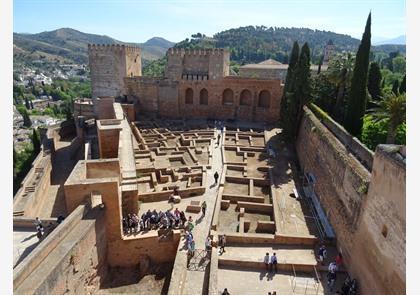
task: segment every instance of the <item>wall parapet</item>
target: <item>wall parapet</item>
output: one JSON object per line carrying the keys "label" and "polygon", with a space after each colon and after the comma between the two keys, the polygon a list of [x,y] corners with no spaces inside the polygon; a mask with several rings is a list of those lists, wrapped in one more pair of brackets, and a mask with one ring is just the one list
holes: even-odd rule
{"label": "wall parapet", "polygon": [[345,130],[344,127],[339,124],[335,121],[326,113],[322,109],[315,105],[316,104],[311,103],[308,107],[323,124],[325,126],[337,137],[340,141],[360,162],[364,166],[370,171],[372,171],[373,157],[374,152],[369,149],[355,137],[354,137]]}

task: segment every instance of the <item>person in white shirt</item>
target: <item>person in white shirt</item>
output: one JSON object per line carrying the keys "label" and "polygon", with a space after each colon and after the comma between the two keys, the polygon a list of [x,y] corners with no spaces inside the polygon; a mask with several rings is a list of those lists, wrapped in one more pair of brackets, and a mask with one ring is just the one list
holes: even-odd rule
{"label": "person in white shirt", "polygon": [[265,257],[264,255],[264,263],[267,271],[269,270],[270,262],[270,258],[269,253],[266,253]]}

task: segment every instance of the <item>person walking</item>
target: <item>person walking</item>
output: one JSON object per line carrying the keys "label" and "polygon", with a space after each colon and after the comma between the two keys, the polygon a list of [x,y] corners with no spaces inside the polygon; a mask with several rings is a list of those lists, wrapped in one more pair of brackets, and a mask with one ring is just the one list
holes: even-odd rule
{"label": "person walking", "polygon": [[221,135],[219,134],[218,133],[217,140],[217,144],[219,147]]}
{"label": "person walking", "polygon": [[336,257],[335,260],[337,268],[337,271],[343,263],[343,258],[341,253],[339,252]]}
{"label": "person walking", "polygon": [[269,271],[270,263],[270,258],[269,253],[265,253],[267,254],[265,255],[263,261],[264,259],[265,268],[266,266],[266,271]]}
{"label": "person walking", "polygon": [[223,295],[230,295],[230,294],[227,289],[228,288],[225,288],[222,294]]}
{"label": "person walking", "polygon": [[193,221],[191,216],[190,215],[188,221],[187,225],[187,229],[189,232],[193,232],[191,231],[195,228],[194,227]]}
{"label": "person walking", "polygon": [[214,173],[215,184],[219,183],[218,182],[219,175],[217,171]]}
{"label": "person walking", "polygon": [[207,206],[206,201],[203,201],[202,206],[201,204],[201,208],[203,216],[205,216]]}
{"label": "person walking", "polygon": [[276,274],[277,272],[277,258],[276,253],[273,253],[272,257],[271,255],[270,264],[270,271],[274,270],[273,269],[273,266]]}
{"label": "person walking", "polygon": [[225,249],[226,243],[226,236],[227,235],[223,234],[220,239],[220,255],[224,253],[225,251],[226,253]]}
{"label": "person walking", "polygon": [[321,264],[324,265],[324,263],[323,263],[327,256],[327,251],[325,245],[322,245],[319,250],[318,253],[318,257]]}
{"label": "person walking", "polygon": [[40,227],[40,229],[43,229],[42,221],[38,218],[40,217],[36,217],[35,220],[34,224],[35,224],[37,231]]}

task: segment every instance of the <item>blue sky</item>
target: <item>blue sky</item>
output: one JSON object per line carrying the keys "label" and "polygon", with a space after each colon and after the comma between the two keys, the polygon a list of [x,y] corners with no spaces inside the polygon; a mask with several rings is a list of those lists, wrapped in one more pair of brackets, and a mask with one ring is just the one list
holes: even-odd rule
{"label": "blue sky", "polygon": [[70,27],[84,32],[105,35],[127,42],[143,42],[152,37],[156,36],[163,37],[171,41],[180,41],[195,33],[200,32],[210,36],[220,31],[241,26],[252,25],[259,25],[283,27],[305,27],[348,34],[360,40],[368,13],[372,9],[372,30],[373,40],[383,38],[392,38],[405,34],[406,26],[405,0],[284,0],[280,1],[268,0],[232,0],[228,1],[206,0],[197,1],[185,0],[162,1],[158,0],[13,0],[13,31],[21,33],[36,33],[64,27]]}

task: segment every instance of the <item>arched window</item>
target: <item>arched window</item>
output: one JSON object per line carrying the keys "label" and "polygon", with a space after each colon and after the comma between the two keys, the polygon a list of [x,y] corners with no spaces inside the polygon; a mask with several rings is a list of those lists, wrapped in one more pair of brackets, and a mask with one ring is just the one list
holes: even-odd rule
{"label": "arched window", "polygon": [[260,92],[258,102],[258,107],[269,108],[270,106],[270,99],[271,95],[270,94],[267,90],[264,90]]}
{"label": "arched window", "polygon": [[240,105],[246,106],[250,106],[252,103],[252,95],[250,91],[246,89],[242,91],[240,95]]}
{"label": "arched window", "polygon": [[234,95],[232,90],[228,88],[223,91],[222,104],[225,105],[233,105],[234,101]]}
{"label": "arched window", "polygon": [[187,88],[186,92],[185,93],[185,104],[193,104],[193,90],[191,88]]}
{"label": "arched window", "polygon": [[208,105],[208,92],[204,87],[200,92],[200,105]]}

